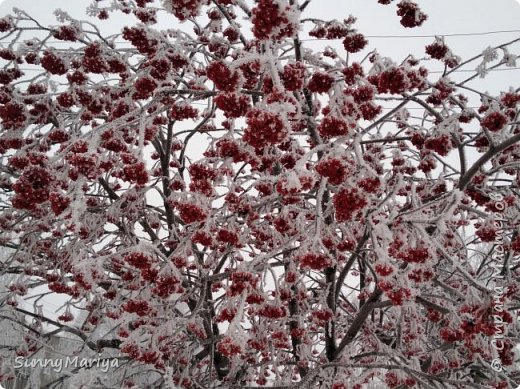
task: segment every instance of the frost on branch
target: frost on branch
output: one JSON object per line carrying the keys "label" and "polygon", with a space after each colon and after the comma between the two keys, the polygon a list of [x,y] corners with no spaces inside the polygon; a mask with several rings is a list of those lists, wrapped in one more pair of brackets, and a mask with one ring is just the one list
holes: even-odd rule
{"label": "frost on branch", "polygon": [[[1,40],[11,42],[0,49],[0,244],[6,249],[1,266],[6,278],[0,316],[18,331],[19,343],[3,351],[13,358],[51,350],[50,336],[68,337],[61,354],[120,355],[120,367],[94,379],[87,369],[59,377],[69,386],[211,388],[243,387],[388,388],[459,387],[513,388],[520,384],[515,374],[520,267],[519,192],[520,131],[518,125],[519,92],[514,87],[495,96],[481,91],[471,80],[495,67],[513,65],[515,45],[487,48],[476,60],[476,73],[463,82],[454,73],[463,62],[440,37],[425,46],[426,59],[381,57],[375,50],[367,55],[367,37],[353,28],[355,17],[316,21],[300,1],[101,0],[89,7],[90,15],[99,18],[99,28],[58,11],[58,24],[45,28],[22,10],[0,20]],[[427,19],[416,3],[404,0],[395,3],[403,26],[418,27]],[[116,25],[119,11],[132,20],[115,35],[103,36],[105,19]],[[312,50],[308,37],[328,40],[325,50]],[[442,76],[427,70],[433,59],[446,65]],[[3,364],[0,381],[11,380],[16,370]],[[43,302],[47,295],[63,303],[49,311]],[[162,30],[157,21],[169,20],[168,29]]]}

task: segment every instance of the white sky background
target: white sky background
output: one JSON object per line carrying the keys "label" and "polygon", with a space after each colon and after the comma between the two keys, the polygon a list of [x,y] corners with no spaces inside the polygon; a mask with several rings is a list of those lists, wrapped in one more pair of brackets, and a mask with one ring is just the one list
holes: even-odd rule
{"label": "white sky background", "polygon": [[[355,27],[368,37],[370,49],[377,48],[379,53],[400,62],[410,53],[419,58],[425,57],[424,46],[433,42],[434,37],[421,37],[405,38],[401,36],[460,34],[477,33],[520,29],[520,0],[415,0],[428,16],[428,20],[419,28],[407,29],[402,27],[396,14],[395,3],[385,6],[378,4],[376,0],[313,0],[307,8],[302,16],[327,20],[336,18],[341,19],[345,18],[350,14],[358,18]],[[59,25],[52,12],[59,7],[78,19],[85,19],[85,10],[91,0],[5,0],[0,2],[0,17],[9,14],[13,7],[23,9],[36,18],[43,24]],[[445,41],[456,55],[460,56],[464,60],[477,54],[489,46],[501,44],[520,37],[520,32],[474,35],[444,37]],[[475,80],[471,85],[476,88],[494,94],[511,86],[516,88],[520,87],[520,69],[491,72],[484,80]],[[132,23],[136,18],[111,15],[107,21],[92,20],[104,31],[111,33],[118,33],[123,25]],[[334,44],[340,46],[340,40],[330,42],[304,42],[305,47],[314,49]],[[425,63],[430,70],[442,70],[442,65],[438,60]],[[454,80],[469,77],[473,73],[458,73]],[[47,312],[55,310],[57,304],[51,300]],[[474,70],[478,62],[465,65],[465,69]],[[520,54],[520,45],[516,44],[512,53]],[[160,23],[166,28],[172,28],[172,18],[168,23]],[[402,37],[383,38],[373,36],[390,36],[398,35]],[[301,39],[311,38],[303,33]],[[191,24],[186,24],[187,28],[191,29]]]}

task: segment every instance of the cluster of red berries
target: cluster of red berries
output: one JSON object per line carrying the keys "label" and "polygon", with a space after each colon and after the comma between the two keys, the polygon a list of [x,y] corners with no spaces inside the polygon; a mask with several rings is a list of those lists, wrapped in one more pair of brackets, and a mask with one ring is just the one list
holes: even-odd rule
{"label": "cluster of red berries", "polygon": [[345,181],[347,174],[347,170],[346,166],[340,159],[336,158],[329,158],[320,161],[316,166],[316,170],[320,175],[328,178],[328,182],[335,185],[339,185]]}
{"label": "cluster of red berries", "polygon": [[191,119],[196,119],[199,113],[197,109],[189,105],[183,104],[185,105],[174,104],[169,112],[169,116],[171,119],[179,121]]}
{"label": "cluster of red berries", "polygon": [[70,198],[61,194],[56,192],[52,192],[49,196],[49,200],[51,205],[51,208],[55,215],[60,215],[69,206],[70,202]]}
{"label": "cluster of red berries", "polygon": [[424,145],[426,149],[434,151],[438,154],[442,156],[447,156],[453,147],[452,140],[451,136],[447,134],[443,134],[438,136],[429,138],[425,140]]}
{"label": "cluster of red berries", "polygon": [[266,0],[260,0],[252,12],[253,33],[255,37],[260,40],[279,40],[285,37],[291,37],[297,29],[295,23],[290,20],[287,13],[290,12],[290,8],[287,6],[283,9],[280,1]]}
{"label": "cluster of red berries", "polygon": [[239,345],[235,344],[231,338],[226,336],[217,344],[217,348],[218,352],[224,356],[229,357],[231,357],[239,354],[243,351]]}
{"label": "cluster of red berries", "polygon": [[[6,85],[19,78],[25,74],[21,71],[21,70],[13,68],[9,69],[3,70],[0,71],[0,84],[2,84]],[[3,90],[7,91],[10,90],[6,88]]]}
{"label": "cluster of red berries", "polygon": [[169,12],[172,12],[178,19],[182,21],[196,16],[199,14],[200,7],[207,1],[203,0],[167,0],[163,2],[165,7]]}
{"label": "cluster of red berries", "polygon": [[208,78],[215,84],[216,88],[222,91],[232,92],[237,89],[239,82],[240,78],[238,72],[230,69],[224,62],[216,61],[209,64],[206,70],[206,74]]}
{"label": "cluster of red berries", "polygon": [[271,304],[265,304],[257,311],[258,315],[266,318],[273,319],[278,319],[282,318],[286,316],[286,309],[283,307]]}
{"label": "cluster of red berries", "polygon": [[322,253],[305,253],[307,254],[299,255],[296,259],[299,263],[302,268],[307,268],[319,271],[331,266],[332,262],[330,258],[326,255]]}
{"label": "cluster of red berries", "polygon": [[68,155],[67,160],[73,168],[69,173],[69,177],[73,180],[77,179],[79,174],[90,179],[94,179],[98,176],[99,172],[97,160],[97,156],[92,154],[73,154],[69,156]]}
{"label": "cluster of red berries", "polygon": [[300,62],[296,62],[294,63],[290,63],[284,66],[282,78],[284,86],[287,90],[292,91],[300,90],[304,85],[306,73],[306,69],[304,64]]}
{"label": "cluster of red berries", "polygon": [[147,33],[144,27],[125,27],[123,30],[123,38],[131,42],[133,46],[137,48],[140,53],[151,56],[157,52],[158,43],[157,39],[153,38],[147,36]]}
{"label": "cluster of red berries", "polygon": [[343,41],[343,45],[345,49],[348,53],[356,53],[364,49],[368,42],[364,36],[365,35],[363,35],[359,33],[351,33],[346,36]]}
{"label": "cluster of red berries", "polygon": [[481,123],[482,127],[483,127],[493,132],[497,132],[501,130],[505,127],[508,122],[508,118],[500,112],[495,111],[488,114],[482,119]]}
{"label": "cluster of red berries", "polygon": [[348,85],[353,85],[355,84],[358,77],[363,77],[364,73],[363,69],[359,63],[355,62],[350,65],[352,66],[346,67],[342,70],[342,74],[344,75],[345,79],[345,83]]}
{"label": "cluster of red berries", "polygon": [[213,242],[213,238],[211,234],[207,232],[200,230],[196,230],[191,237],[191,241],[196,244],[199,244],[203,246],[208,247],[212,246]]}
{"label": "cluster of red berries", "polygon": [[381,264],[379,263],[375,265],[375,270],[378,275],[385,277],[392,274],[394,271],[395,270],[394,267],[388,264]]}
{"label": "cluster of red berries", "polygon": [[246,116],[246,122],[248,126],[244,131],[243,140],[258,150],[261,150],[268,146],[280,143],[284,141],[287,135],[287,131],[281,119],[274,113],[258,109],[251,109]]}
{"label": "cluster of red berries", "polygon": [[180,203],[176,205],[179,211],[180,217],[183,222],[189,224],[196,222],[200,222],[205,220],[207,216],[207,212],[202,208],[196,204],[188,203]]}
{"label": "cluster of red berries", "polygon": [[132,97],[136,100],[150,98],[157,87],[157,83],[150,77],[145,76],[137,79],[134,84],[135,92]]}
{"label": "cluster of red berries", "polygon": [[77,27],[72,25],[62,25],[64,26],[59,26],[57,30],[53,33],[53,37],[57,39],[67,41],[71,41],[73,42],[77,40],[79,35],[79,31]]}
{"label": "cluster of red berries", "polygon": [[363,209],[368,203],[366,196],[362,193],[356,188],[343,188],[335,195],[333,199],[333,203],[335,211],[336,219],[339,222],[348,221],[352,219],[355,213]]}
{"label": "cluster of red berries", "polygon": [[53,52],[49,51],[45,51],[40,63],[45,70],[52,74],[61,75],[65,74],[67,71],[67,67],[64,62],[62,58],[61,58]]}
{"label": "cluster of red berries", "polygon": [[322,120],[318,127],[318,131],[321,136],[325,138],[329,138],[339,136],[343,136],[348,135],[349,131],[349,126],[347,122],[341,118],[329,115]]}
{"label": "cluster of red berries", "polygon": [[411,295],[410,289],[396,286],[395,284],[390,281],[385,280],[381,280],[378,282],[378,286],[391,301],[393,305],[402,305],[404,301],[410,299]]}
{"label": "cluster of red berries", "polygon": [[236,308],[230,308],[224,307],[216,317],[215,319],[217,323],[223,322],[226,321],[231,322],[236,315],[237,311]]}
{"label": "cluster of red berries", "polygon": [[313,311],[311,314],[312,319],[317,325],[322,326],[326,326],[328,322],[332,319],[333,315],[333,313],[330,309],[326,308],[328,309],[321,309]]}
{"label": "cluster of red berries", "polygon": [[156,281],[156,286],[151,290],[153,294],[157,295],[161,298],[165,298],[169,297],[172,293],[179,293],[179,294],[184,292],[184,287],[183,289],[178,278],[172,275],[167,276],[162,276]]}
{"label": "cluster of red berries", "polygon": [[215,97],[214,101],[217,107],[223,111],[226,117],[231,118],[236,118],[240,117],[245,116],[249,108],[249,98],[245,95],[240,95],[231,91],[226,93],[221,93]]}
{"label": "cluster of red berries", "polygon": [[233,231],[226,229],[220,229],[217,233],[216,239],[221,242],[229,244],[232,246],[238,246],[239,242],[239,238],[238,234]]}
{"label": "cluster of red berries", "polygon": [[147,24],[152,24],[157,23],[157,14],[156,10],[149,8],[145,9],[138,9],[133,11],[134,14],[142,23]]}
{"label": "cluster of red berries", "polygon": [[376,86],[379,93],[399,94],[416,89],[424,89],[427,85],[425,77],[427,76],[427,70],[421,67],[417,70],[411,69],[405,69],[401,67],[393,67],[375,75],[369,76],[368,78],[369,82]]}
{"label": "cluster of red berries", "polygon": [[430,255],[428,249],[424,247],[420,247],[414,248],[408,247],[410,248],[403,249],[396,253],[389,249],[390,253],[397,258],[409,263],[425,263],[429,259]]}
{"label": "cluster of red berries", "polygon": [[36,204],[41,204],[49,199],[51,185],[54,179],[47,169],[43,167],[32,165],[25,169],[22,175],[12,187],[16,194],[15,195],[12,200],[13,207],[20,209],[26,209],[30,210],[34,209]]}
{"label": "cluster of red berries", "polygon": [[242,151],[240,146],[236,140],[232,139],[221,139],[216,142],[216,153],[218,157],[225,158],[232,158],[233,162],[239,162],[247,160],[248,156],[244,151]]}
{"label": "cluster of red berries", "polygon": [[167,77],[171,69],[171,65],[169,60],[165,58],[155,58],[150,61],[150,76],[158,80],[165,80]]}
{"label": "cluster of red berries", "polygon": [[425,20],[427,19],[427,15],[422,12],[419,8],[417,4],[412,2],[408,0],[402,0],[397,6],[397,15],[401,17],[401,23],[404,27],[411,28],[417,27],[422,25]]}
{"label": "cluster of red berries", "polygon": [[0,18],[0,32],[6,32],[14,28],[14,24],[11,16],[5,16],[7,17]]}
{"label": "cluster of red berries", "polygon": [[334,82],[334,78],[326,72],[316,71],[312,76],[307,85],[307,87],[311,92],[322,93],[327,93],[332,86]]}
{"label": "cluster of red berries", "polygon": [[143,253],[139,252],[133,252],[128,254],[123,257],[124,261],[131,265],[132,266],[139,269],[142,269],[150,267],[152,261],[151,258]]}
{"label": "cluster of red berries", "polygon": [[130,313],[135,313],[139,316],[145,316],[150,313],[151,309],[151,307],[148,302],[149,301],[143,300],[129,300],[122,305],[122,309],[127,312]]}
{"label": "cluster of red berries", "polygon": [[103,58],[103,51],[101,45],[97,42],[89,44],[84,51],[84,56],[82,60],[82,64],[84,69],[88,72],[93,73],[100,74],[110,70],[108,65]]}
{"label": "cluster of red berries", "polygon": [[2,124],[5,129],[16,129],[21,128],[25,126],[26,118],[25,110],[23,105],[13,102],[8,102],[8,103],[0,107],[0,117],[2,120]]}
{"label": "cluster of red berries", "polygon": [[126,181],[135,183],[140,186],[145,185],[148,181],[149,177],[146,168],[145,163],[141,162],[131,164],[127,165],[123,168],[123,179]]}
{"label": "cluster of red berries", "polygon": [[497,228],[494,226],[490,224],[484,224],[478,228],[475,234],[480,238],[482,242],[493,242],[496,240],[497,236]]}
{"label": "cluster of red berries", "polygon": [[228,291],[228,295],[232,297],[239,295],[246,289],[251,290],[257,289],[256,288],[258,281],[257,277],[253,274],[248,272],[238,272],[238,271],[231,274],[230,278],[231,284]]}

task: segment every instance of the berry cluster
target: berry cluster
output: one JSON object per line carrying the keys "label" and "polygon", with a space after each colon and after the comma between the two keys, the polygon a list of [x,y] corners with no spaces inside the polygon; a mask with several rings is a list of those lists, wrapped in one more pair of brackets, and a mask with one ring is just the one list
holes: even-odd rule
{"label": "berry cluster", "polygon": [[292,91],[300,90],[304,85],[306,73],[306,69],[304,64],[300,62],[296,62],[285,65],[284,68],[282,77],[284,86],[287,90]]}
{"label": "berry cluster", "polygon": [[169,117],[173,120],[181,121],[191,119],[196,119],[199,113],[198,110],[190,105],[182,104],[174,104],[169,112]]}
{"label": "berry cluster", "polygon": [[391,282],[386,280],[382,280],[378,282],[378,286],[391,301],[393,305],[402,305],[404,301],[410,299],[411,295],[410,289],[396,286]]}
{"label": "berry cluster", "polygon": [[279,117],[273,113],[268,111],[257,109],[251,109],[246,116],[246,122],[248,126],[244,131],[243,140],[258,150],[262,150],[269,145],[277,144],[283,142],[287,135],[287,130]]}
{"label": "berry cluster", "polygon": [[31,165],[25,169],[22,175],[12,187],[16,194],[12,200],[13,207],[21,209],[26,209],[30,210],[34,209],[36,204],[41,204],[49,199],[51,185],[54,179],[48,170],[43,167]]}
{"label": "berry cluster", "polygon": [[24,127],[26,122],[26,113],[23,105],[15,102],[9,102],[4,105],[0,107],[0,117],[2,120],[2,126],[7,129],[16,129]]}
{"label": "berry cluster", "polygon": [[73,168],[69,174],[69,178],[76,180],[79,174],[90,179],[93,179],[97,177],[99,173],[98,164],[98,160],[97,155],[93,154],[81,154],[73,154],[67,157],[68,161]]}
{"label": "berry cluster", "polygon": [[321,136],[325,138],[329,138],[339,136],[343,136],[348,135],[349,131],[349,126],[347,122],[340,118],[330,115],[329,115],[324,118],[323,119],[318,127],[318,131]]}
{"label": "berry cluster", "polygon": [[346,36],[343,41],[343,45],[345,49],[348,53],[356,53],[364,49],[368,42],[362,34],[358,33],[354,33]]}
{"label": "berry cluster", "polygon": [[233,231],[226,229],[220,229],[217,233],[216,239],[221,242],[229,244],[232,246],[238,246],[239,240],[239,236]]}
{"label": "berry cluster", "polygon": [[314,322],[318,325],[323,327],[327,325],[327,323],[331,320],[333,316],[333,312],[329,309],[325,309],[321,309],[313,311],[311,314],[312,321]]}
{"label": "berry cluster", "polygon": [[65,74],[67,71],[67,67],[64,62],[62,58],[61,58],[53,52],[49,51],[45,51],[40,63],[45,70],[52,74],[61,75]]}
{"label": "berry cluster", "polygon": [[135,313],[139,316],[145,316],[149,314],[151,310],[151,308],[147,300],[130,300],[128,301],[122,305],[122,309],[127,312],[130,313]]}
{"label": "berry cluster", "polygon": [[320,175],[328,178],[328,182],[335,185],[339,185],[345,181],[347,174],[347,170],[346,166],[340,159],[334,158],[329,158],[320,161],[316,166],[316,170]]}
{"label": "berry cluster", "polygon": [[286,311],[284,307],[279,306],[271,304],[264,304],[257,312],[259,316],[271,319],[278,319],[282,318],[286,316]]}
{"label": "berry cluster", "polygon": [[84,56],[82,60],[82,64],[84,69],[88,72],[97,74],[101,74],[109,70],[109,66],[104,59],[104,53],[100,44],[95,42],[87,46],[84,51]]}
{"label": "berry cluster", "polygon": [[421,67],[417,70],[409,69],[405,69],[401,67],[393,67],[382,72],[376,75],[369,76],[367,80],[377,87],[379,93],[399,94],[416,89],[424,89],[427,85],[425,77],[427,76],[427,70]]}
{"label": "berry cluster", "polygon": [[204,221],[207,217],[207,213],[204,209],[199,206],[195,204],[189,203],[180,203],[176,205],[178,210],[179,210],[179,214],[182,221],[187,224]]}
{"label": "berry cluster", "polygon": [[356,213],[364,208],[368,203],[365,195],[356,188],[343,188],[334,196],[333,201],[335,211],[336,219],[339,222],[348,221],[352,219]]}
{"label": "berry cluster", "polygon": [[206,70],[206,74],[208,78],[215,84],[216,88],[222,91],[232,92],[237,89],[240,80],[239,73],[230,69],[224,62],[216,61],[209,64]]}
{"label": "berry cluster", "polygon": [[290,20],[290,14],[293,12],[289,6],[283,7],[281,1],[275,0],[260,0],[252,12],[253,33],[255,37],[260,40],[279,40],[285,37],[292,37],[297,29],[297,27],[294,21]]}
{"label": "berry cluster", "polygon": [[483,127],[493,132],[497,132],[504,128],[508,122],[508,118],[500,112],[495,111],[488,114],[482,119],[481,123],[482,127]]}
{"label": "berry cluster", "polygon": [[134,84],[135,89],[135,93],[133,95],[133,99],[137,100],[150,98],[157,87],[157,83],[151,78],[146,76],[137,79]]}
{"label": "berry cluster", "polygon": [[123,179],[129,182],[133,182],[140,186],[145,185],[148,181],[149,177],[144,163],[142,162],[126,165],[123,169]]}
{"label": "berry cluster", "polygon": [[241,294],[245,290],[252,290],[256,289],[258,281],[257,277],[253,274],[248,272],[238,272],[238,271],[231,274],[230,279],[232,283],[231,284],[228,290],[228,296],[236,296]]}
{"label": "berry cluster", "polygon": [[202,230],[196,230],[191,237],[191,239],[192,243],[199,244],[203,246],[208,247],[212,246],[213,242],[213,238],[211,234]]}
{"label": "berry cluster", "polygon": [[123,257],[124,261],[128,263],[130,265],[136,268],[141,269],[149,268],[151,264],[151,258],[143,253],[137,252],[133,252],[128,254]]}
{"label": "berry cluster", "polygon": [[326,255],[322,253],[308,253],[298,256],[296,259],[299,263],[302,268],[307,268],[319,271],[331,266],[332,262],[330,258]]}
{"label": "berry cluster", "polygon": [[307,85],[307,87],[311,92],[322,93],[327,93],[332,86],[334,82],[334,78],[326,72],[318,71],[313,74],[310,80]]}
{"label": "berry cluster", "polygon": [[237,311],[235,307],[230,308],[224,307],[216,317],[215,319],[217,323],[223,322],[226,321],[231,322],[236,315]]}
{"label": "berry cluster", "polygon": [[49,196],[49,200],[51,205],[51,208],[55,215],[60,215],[69,206],[70,202],[70,198],[56,192],[52,192]]}
{"label": "berry cluster", "polygon": [[181,21],[198,16],[199,12],[202,5],[208,1],[204,0],[165,0],[163,3],[166,10],[172,13]]}
{"label": "berry cluster", "polygon": [[400,251],[397,255],[397,258],[401,259],[406,262],[411,263],[425,263],[430,257],[428,249],[424,247],[419,247],[417,248],[408,248],[405,250]]}
{"label": "berry cluster", "polygon": [[169,297],[172,293],[183,293],[185,289],[181,286],[180,281],[176,276],[171,275],[169,276],[162,276],[156,281],[156,286],[150,291],[154,294],[161,298],[165,298]]}
{"label": "berry cluster", "polygon": [[397,6],[397,15],[401,17],[401,23],[404,27],[411,28],[417,27],[422,25],[425,20],[427,20],[427,15],[422,12],[419,8],[417,4],[412,2],[408,0],[402,0]]}
{"label": "berry cluster", "polygon": [[214,101],[217,107],[223,111],[225,116],[229,118],[236,118],[240,117],[245,116],[249,108],[249,98],[245,95],[239,94],[232,92],[221,93],[215,97]]}
{"label": "berry cluster", "polygon": [[450,151],[451,151],[453,147],[452,143],[451,136],[447,134],[443,134],[438,136],[429,138],[425,140],[424,145],[425,148],[434,151],[438,154],[442,156],[447,156]]}
{"label": "berry cluster", "polygon": [[231,139],[220,139],[216,144],[216,153],[218,157],[225,158],[232,158],[233,162],[239,162],[247,160],[247,154],[241,150],[240,145],[235,140]]}
{"label": "berry cluster", "polygon": [[58,28],[53,34],[53,37],[60,40],[69,41],[75,42],[78,38],[79,34],[79,31],[77,27],[72,25],[66,26],[68,25],[64,25],[59,27]]}
{"label": "berry cluster", "polygon": [[241,353],[242,351],[241,347],[239,345],[235,344],[231,338],[226,336],[217,344],[217,348],[218,352],[224,356],[228,357],[232,357]]}
{"label": "berry cluster", "polygon": [[141,27],[125,27],[123,30],[123,38],[131,42],[133,46],[137,48],[140,53],[151,56],[157,52],[158,41],[154,38],[148,37],[145,28]]}

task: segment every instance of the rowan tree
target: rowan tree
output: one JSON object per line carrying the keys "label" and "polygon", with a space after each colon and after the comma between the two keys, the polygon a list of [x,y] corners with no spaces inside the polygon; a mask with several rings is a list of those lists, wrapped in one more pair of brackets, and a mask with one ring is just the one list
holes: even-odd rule
{"label": "rowan tree", "polygon": [[[46,347],[49,334],[67,333],[95,353],[110,350],[121,355],[121,367],[94,380],[86,368],[58,382],[73,387],[245,388],[250,387],[359,389],[373,386],[394,388],[515,388],[520,382],[513,359],[519,336],[517,321],[520,307],[519,163],[520,159],[519,92],[516,86],[495,96],[471,87],[471,82],[494,68],[515,66],[516,55],[509,49],[519,38],[463,61],[438,37],[425,47],[424,58],[390,59],[368,50],[368,39],[356,29],[355,17],[320,21],[305,13],[310,0],[121,0],[95,1],[87,14],[99,18],[99,26],[56,11],[58,25],[46,27],[21,9],[0,20],[2,69],[0,75],[0,244],[8,250],[1,269],[11,280],[2,298],[2,320],[14,322],[24,336],[24,343],[8,351],[10,355],[28,357]],[[412,29],[428,19],[412,0],[379,0],[380,6],[395,7],[395,22]],[[40,310],[37,296],[52,293],[65,302],[54,319]],[[119,12],[133,17],[134,23],[109,36],[102,34],[102,24],[117,20]],[[332,43],[323,51],[311,51],[306,45],[308,36]],[[429,74],[425,61],[435,61],[444,68],[443,74]],[[477,69],[463,81],[452,79],[461,67]],[[9,381],[15,372],[4,363],[1,380]],[[172,21],[170,29],[159,29],[158,18]],[[87,312],[85,323],[77,324],[77,316]],[[476,109],[468,102],[481,101]]]}

